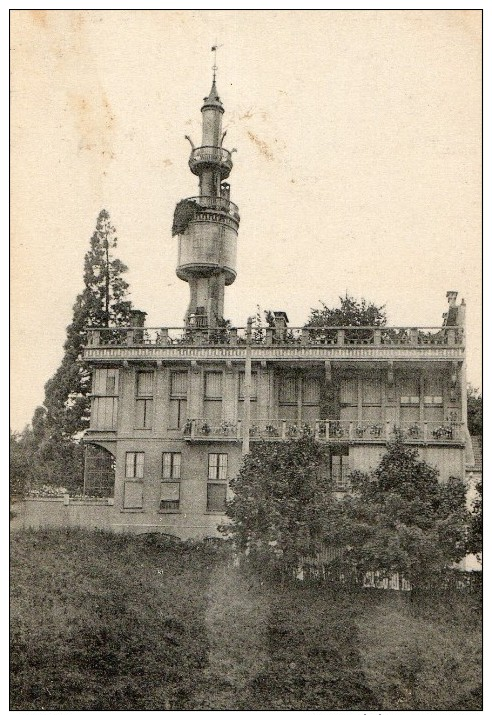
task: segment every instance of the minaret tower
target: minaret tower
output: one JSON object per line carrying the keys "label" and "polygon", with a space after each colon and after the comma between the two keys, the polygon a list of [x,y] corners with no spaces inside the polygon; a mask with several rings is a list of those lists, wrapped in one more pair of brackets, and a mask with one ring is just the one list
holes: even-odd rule
{"label": "minaret tower", "polygon": [[226,133],[222,133],[222,117],[224,109],[217,91],[214,64],[214,73],[212,87],[202,106],[202,145],[196,148],[188,136],[192,149],[188,164],[191,172],[199,177],[199,196],[185,199],[177,204],[172,235],[179,234],[179,252],[176,273],[179,278],[190,284],[190,300],[185,320],[188,325],[200,327],[217,327],[223,319],[224,309],[224,288],[236,279],[236,255],[239,220],[238,207],[230,201],[230,186],[226,181],[232,168],[231,152],[221,147]]}

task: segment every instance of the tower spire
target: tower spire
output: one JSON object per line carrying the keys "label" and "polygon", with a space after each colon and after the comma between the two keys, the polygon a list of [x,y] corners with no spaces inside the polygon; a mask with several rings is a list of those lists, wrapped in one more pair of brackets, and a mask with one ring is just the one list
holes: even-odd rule
{"label": "tower spire", "polygon": [[176,210],[173,232],[179,235],[179,255],[176,273],[179,277],[190,285],[190,300],[185,320],[189,326],[212,328],[222,324],[224,308],[224,288],[236,279],[236,249],[239,220],[238,208],[230,199],[230,186],[226,181],[232,169],[232,152],[223,147],[222,117],[224,109],[216,88],[216,54],[218,44],[211,47],[214,53],[213,78],[212,87],[201,108],[202,118],[202,145],[196,148],[191,141],[192,149],[188,164],[192,173],[199,178],[199,195],[179,202]]}

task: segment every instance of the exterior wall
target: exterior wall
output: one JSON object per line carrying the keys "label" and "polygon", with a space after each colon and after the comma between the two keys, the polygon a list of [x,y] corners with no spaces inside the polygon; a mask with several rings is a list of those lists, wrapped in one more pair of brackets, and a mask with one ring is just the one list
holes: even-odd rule
{"label": "exterior wall", "polygon": [[[117,420],[116,429],[93,433],[93,443],[108,446],[107,438],[112,438],[111,449],[116,458],[114,506],[102,508],[93,504],[82,509],[71,503],[68,507],[27,504],[25,522],[35,526],[48,522],[60,525],[85,525],[117,530],[146,531],[158,530],[184,538],[218,536],[217,526],[226,519],[222,512],[207,513],[208,454],[213,453],[228,454],[228,481],[236,476],[241,462],[241,443],[237,435],[220,438],[220,425],[233,425],[234,431],[242,414],[242,402],[240,398],[240,374],[244,369],[244,363],[220,359],[198,362],[179,357],[179,350],[173,362],[143,361],[118,368]],[[320,363],[299,367],[272,361],[266,364],[254,361],[252,368],[256,383],[256,394],[251,402],[253,420],[263,420],[263,426],[275,421],[277,438],[290,435],[285,425],[279,426],[281,420],[315,423],[323,419],[351,421],[352,425],[335,444],[329,444],[331,454],[348,454],[348,468],[369,471],[376,467],[385,451],[385,444],[395,422],[420,423],[420,456],[439,469],[441,481],[453,476],[464,476],[464,447],[458,443],[447,444],[432,436],[436,426],[454,420],[454,413],[460,409],[459,390],[453,389],[451,364],[396,366],[390,377],[386,368],[355,361],[351,366],[335,366],[328,376]],[[164,452],[181,453],[179,509],[162,511],[160,507]],[[142,493],[141,508],[125,508],[126,457],[129,452],[144,453],[143,478],[132,488]],[[173,370],[187,373],[187,382],[183,418],[179,429],[173,422],[171,392]],[[152,378],[148,407],[149,423],[145,427],[137,424],[137,375],[139,371],[149,372]],[[221,399],[205,400],[207,372],[221,372]],[[215,439],[207,437],[207,433],[199,430],[191,440],[183,428],[188,418],[204,426],[215,424],[219,431]],[[282,392],[282,381],[285,376],[293,377],[291,396],[286,398],[290,388]],[[305,387],[314,378],[319,381],[319,390]],[[426,438],[435,444],[425,444],[423,424]],[[356,429],[361,424],[366,426],[365,431]],[[85,441],[91,441],[89,432]]]}
{"label": "exterior wall", "polygon": [[[419,457],[430,465],[439,470],[439,481],[445,482],[452,477],[464,478],[464,449],[459,447],[418,447]],[[357,445],[350,447],[349,455],[350,469],[367,472],[375,469],[386,451],[384,445]]]}

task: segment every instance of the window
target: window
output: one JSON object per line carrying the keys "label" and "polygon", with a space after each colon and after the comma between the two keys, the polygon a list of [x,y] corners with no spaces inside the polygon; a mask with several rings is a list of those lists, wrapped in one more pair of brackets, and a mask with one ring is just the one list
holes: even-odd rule
{"label": "window", "polygon": [[127,452],[126,455],[124,492],[124,499],[123,504],[124,508],[135,509],[141,509],[143,505],[143,482],[144,456],[144,452]]}
{"label": "window", "polygon": [[143,480],[144,452],[126,452],[126,461],[125,480]]}
{"label": "window", "polygon": [[102,430],[116,430],[117,426],[118,390],[118,369],[108,368],[99,368],[94,371],[92,394],[91,415],[91,428]]}
{"label": "window", "polygon": [[[239,372],[238,376],[239,380],[238,385],[238,403],[237,414],[238,420],[244,420],[244,405],[245,383],[245,372]],[[256,373],[252,373],[251,376],[250,409],[250,419],[255,420],[257,416],[257,377]]]}
{"label": "window", "polygon": [[364,376],[362,379],[362,403],[363,407],[362,414],[362,418],[364,421],[379,422],[382,418],[382,410],[381,406],[382,400],[382,383],[379,377],[371,378]]}
{"label": "window", "polygon": [[227,478],[228,454],[208,454],[208,472],[207,495],[207,511],[216,512],[221,512],[225,511],[227,494]]}
{"label": "window", "polygon": [[401,405],[420,405],[420,398],[419,379],[416,377],[407,377],[402,380],[400,401]]}
{"label": "window", "polygon": [[220,423],[222,419],[222,372],[213,372],[205,372],[204,378],[204,418],[212,423],[216,425]]}
{"label": "window", "polygon": [[208,455],[208,480],[226,480],[227,476],[228,454],[219,454],[213,453]]}
{"label": "window", "polygon": [[424,404],[430,406],[441,406],[443,403],[443,387],[441,377],[438,375],[430,375],[425,377]]}
{"label": "window", "polygon": [[182,429],[186,423],[187,415],[188,374],[188,372],[182,371],[171,371],[170,382],[170,408],[169,429]]}
{"label": "window", "polygon": [[152,427],[153,413],[153,388],[154,376],[153,372],[144,371],[146,372],[137,372],[136,401],[136,421],[135,426],[139,429],[149,429]]}
{"label": "window", "polygon": [[332,455],[331,462],[331,473],[335,490],[339,491],[343,491],[348,489],[350,485],[348,475],[350,471],[349,466],[349,459],[348,455],[336,454],[338,455]]}
{"label": "window", "polygon": [[160,505],[159,507],[161,511],[172,511],[179,510],[180,502],[180,483],[181,461],[181,453],[175,452],[163,452],[161,489],[160,492]]}

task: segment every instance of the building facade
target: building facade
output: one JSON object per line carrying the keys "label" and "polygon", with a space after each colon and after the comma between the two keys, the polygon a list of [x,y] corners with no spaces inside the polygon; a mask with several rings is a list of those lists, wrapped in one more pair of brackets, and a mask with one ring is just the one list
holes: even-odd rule
{"label": "building facade", "polygon": [[356,327],[290,328],[286,312],[277,310],[273,326],[232,327],[224,319],[224,290],[236,278],[236,248],[240,218],[238,208],[231,200],[228,178],[232,169],[232,152],[223,147],[222,116],[224,111],[215,82],[201,109],[203,130],[201,147],[192,146],[188,167],[199,179],[198,195],[178,202],[172,230],[179,243],[177,277],[189,283],[190,297],[183,327],[146,328],[145,313],[135,310],[129,327],[92,330],[83,357],[93,368],[91,423],[84,437],[86,448],[86,492],[95,496],[110,496],[110,528],[134,531],[160,531],[184,538],[218,536],[217,525],[223,522],[229,481],[237,475],[243,454],[255,440],[292,440],[307,432],[326,446],[326,474],[333,477],[336,491],[346,490],[348,473],[354,469],[368,470],[376,466],[396,426],[427,462],[437,467],[442,481],[452,476],[464,477],[466,464],[472,459],[466,420],[465,304],[457,305],[457,293],[449,290],[443,324],[437,327]]}

